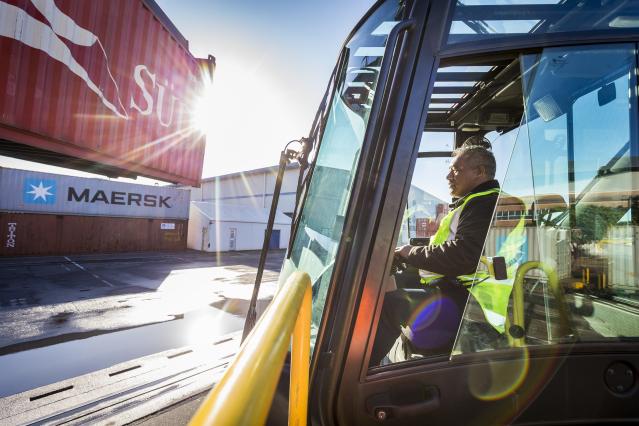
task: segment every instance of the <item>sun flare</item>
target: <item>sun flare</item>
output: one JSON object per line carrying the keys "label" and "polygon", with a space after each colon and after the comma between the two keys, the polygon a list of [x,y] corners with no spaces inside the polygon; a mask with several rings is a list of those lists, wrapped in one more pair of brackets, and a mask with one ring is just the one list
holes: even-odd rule
{"label": "sun flare", "polygon": [[206,135],[209,135],[213,129],[213,116],[215,112],[215,98],[213,85],[208,81],[203,84],[202,94],[200,93],[194,105],[194,109],[192,113],[192,124],[194,128]]}

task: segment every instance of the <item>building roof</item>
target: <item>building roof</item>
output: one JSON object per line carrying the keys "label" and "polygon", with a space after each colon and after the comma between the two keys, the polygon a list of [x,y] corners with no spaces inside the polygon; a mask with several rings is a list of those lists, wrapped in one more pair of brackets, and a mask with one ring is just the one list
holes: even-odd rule
{"label": "building roof", "polygon": [[[266,224],[268,221],[270,209],[244,205],[228,204],[203,201],[191,201],[191,211],[195,214],[197,210],[212,221],[229,222],[262,223]],[[274,223],[280,225],[290,225],[292,219],[280,212],[276,212]]]}

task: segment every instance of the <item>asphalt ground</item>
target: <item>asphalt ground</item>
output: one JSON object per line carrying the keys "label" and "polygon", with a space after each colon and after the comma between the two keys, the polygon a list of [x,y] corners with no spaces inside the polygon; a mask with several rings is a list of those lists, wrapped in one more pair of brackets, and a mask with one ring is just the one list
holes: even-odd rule
{"label": "asphalt ground", "polygon": [[[260,253],[256,251],[213,254],[193,251],[174,252],[128,253],[63,256],[0,258],[0,371],[5,372],[0,397],[160,351],[196,344],[200,341],[241,329],[251,296]],[[258,312],[262,311],[273,296],[284,255],[284,251],[273,251],[268,255],[258,301]]]}

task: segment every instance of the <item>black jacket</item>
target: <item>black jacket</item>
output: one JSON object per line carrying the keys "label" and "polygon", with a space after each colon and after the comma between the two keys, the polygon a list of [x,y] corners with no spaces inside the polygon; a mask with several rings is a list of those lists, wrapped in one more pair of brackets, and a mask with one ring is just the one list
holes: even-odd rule
{"label": "black jacket", "polygon": [[[468,202],[461,212],[455,237],[439,246],[416,246],[411,249],[406,259],[406,263],[415,267],[446,276],[451,277],[475,273],[488,231],[499,194],[491,194],[474,198]],[[495,179],[476,186],[468,195],[489,190],[495,188],[499,188],[499,184]],[[456,200],[450,207],[455,208],[462,204],[465,197]]]}

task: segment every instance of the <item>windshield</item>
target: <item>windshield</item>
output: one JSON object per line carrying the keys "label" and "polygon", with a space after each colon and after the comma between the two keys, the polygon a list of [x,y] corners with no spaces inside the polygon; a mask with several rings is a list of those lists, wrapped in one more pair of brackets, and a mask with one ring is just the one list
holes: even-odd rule
{"label": "windshield", "polygon": [[387,1],[380,6],[357,31],[347,43],[344,49],[347,59],[337,75],[335,94],[331,100],[328,115],[313,170],[292,248],[282,270],[279,281],[281,285],[293,271],[297,270],[309,273],[313,284],[312,341],[319,326],[338,248],[350,199],[351,190],[372,105],[376,95],[377,81],[388,35],[401,16],[402,8],[399,1]]}

